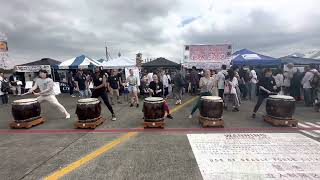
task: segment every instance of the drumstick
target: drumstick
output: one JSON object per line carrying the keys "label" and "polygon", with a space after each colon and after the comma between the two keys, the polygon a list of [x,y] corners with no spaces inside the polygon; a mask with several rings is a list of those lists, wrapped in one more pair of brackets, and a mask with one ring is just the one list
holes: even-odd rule
{"label": "drumstick", "polygon": [[28,92],[26,93],[22,94],[19,96],[24,96],[31,93]]}
{"label": "drumstick", "polygon": [[34,91],[30,92],[29,91],[23,94],[20,95],[23,96],[30,94],[35,92]]}

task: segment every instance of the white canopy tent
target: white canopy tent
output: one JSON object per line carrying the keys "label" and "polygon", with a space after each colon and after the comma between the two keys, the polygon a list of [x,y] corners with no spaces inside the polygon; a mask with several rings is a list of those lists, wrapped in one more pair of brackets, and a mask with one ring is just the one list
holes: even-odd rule
{"label": "white canopy tent", "polygon": [[119,58],[112,59],[108,61],[103,61],[101,64],[101,65],[103,68],[104,69],[116,69],[127,68],[134,67],[136,66],[136,62],[135,59],[131,59],[127,57],[117,57]]}
{"label": "white canopy tent", "polygon": [[71,59],[64,61],[56,67],[58,68],[56,69],[72,69],[85,68],[83,69],[92,68],[97,66],[101,66],[100,62],[99,62],[88,57],[84,55],[80,55],[80,56],[75,57]]}

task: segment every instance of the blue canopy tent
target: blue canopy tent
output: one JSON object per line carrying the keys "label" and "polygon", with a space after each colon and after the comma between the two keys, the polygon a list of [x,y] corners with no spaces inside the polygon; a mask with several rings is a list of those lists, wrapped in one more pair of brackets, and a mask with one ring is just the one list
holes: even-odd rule
{"label": "blue canopy tent", "polygon": [[101,66],[101,63],[88,57],[84,55],[80,55],[80,56],[75,57],[71,59],[64,61],[58,65],[55,65],[54,68],[57,69],[80,69],[78,68],[87,69],[91,69],[97,66]]}
{"label": "blue canopy tent", "polygon": [[243,50],[235,51],[237,52],[233,53],[231,63],[232,65],[245,66],[243,65],[251,66],[255,66],[259,65],[264,66],[274,66],[282,64],[280,63],[282,62],[278,59],[271,57],[259,54],[252,51],[245,49],[241,49]]}

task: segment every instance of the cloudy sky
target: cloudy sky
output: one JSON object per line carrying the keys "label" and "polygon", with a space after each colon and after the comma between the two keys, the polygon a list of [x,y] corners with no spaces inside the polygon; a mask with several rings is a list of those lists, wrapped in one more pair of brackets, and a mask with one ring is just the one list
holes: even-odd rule
{"label": "cloudy sky", "polygon": [[311,50],[320,49],[320,0],[314,0],[173,0],[162,0],[158,1],[148,0],[43,0],[36,1],[15,0],[0,0],[1,5],[0,12],[0,32],[4,32],[8,36],[9,56],[16,63],[32,61],[45,57],[49,57],[63,61],[78,55],[85,54],[93,58],[105,57],[104,46],[108,46],[112,57],[116,57],[119,51],[124,56],[133,58],[137,52],[142,52],[144,58],[165,57],[178,61],[183,57],[183,44],[212,44],[231,43],[234,50],[245,48],[276,57],[287,55],[296,52],[305,52]]}

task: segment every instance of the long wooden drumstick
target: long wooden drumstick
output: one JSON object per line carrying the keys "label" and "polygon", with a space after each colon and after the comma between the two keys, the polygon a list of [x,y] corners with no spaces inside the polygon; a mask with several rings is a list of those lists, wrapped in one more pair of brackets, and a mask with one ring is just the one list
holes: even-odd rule
{"label": "long wooden drumstick", "polygon": [[34,92],[27,92],[23,94],[20,95],[23,96],[33,93]]}

